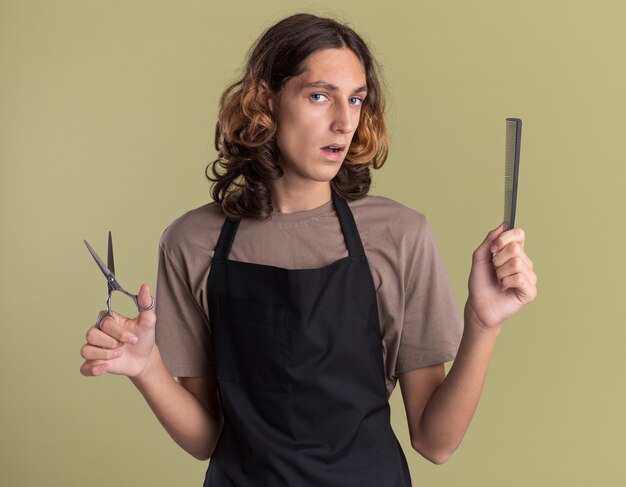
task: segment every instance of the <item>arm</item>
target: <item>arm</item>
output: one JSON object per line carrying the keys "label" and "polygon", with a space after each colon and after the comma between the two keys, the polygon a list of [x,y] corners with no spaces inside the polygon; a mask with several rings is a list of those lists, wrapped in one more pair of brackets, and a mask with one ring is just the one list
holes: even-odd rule
{"label": "arm", "polygon": [[162,361],[155,344],[155,361],[151,370],[142,376],[129,378],[141,393],[159,421],[174,441],[186,451],[199,460],[206,460],[212,456],[223,426],[223,418],[217,396],[217,383],[215,377],[211,376],[195,378],[187,377],[181,377],[177,383],[167,370]]}
{"label": "arm", "polygon": [[422,368],[400,375],[400,383],[413,447],[426,458],[437,464],[447,461],[459,445],[470,423],[478,404],[497,337],[505,320],[536,297],[536,276],[532,270],[532,263],[524,252],[524,233],[520,228],[503,233],[501,226],[488,234],[487,238],[474,253],[469,283],[470,294],[464,310],[464,331],[454,364],[445,379],[443,364]]}
{"label": "arm", "polygon": [[[108,372],[119,375],[126,375],[140,391],[157,417],[174,441],[196,458],[204,460],[211,456],[221,432],[222,422],[221,410],[217,400],[216,381],[214,377],[194,378],[181,378],[180,384],[175,381],[166,368],[154,339],[156,320],[154,311],[141,312],[135,319],[128,319],[116,313],[113,318],[102,319],[101,330],[94,326],[90,327],[87,333],[87,342],[81,349],[81,355],[85,360],[80,369],[82,374],[88,376],[98,376]],[[151,301],[149,287],[144,285],[140,290],[138,300],[141,305],[147,306]]]}
{"label": "arm", "polygon": [[450,372],[446,377],[443,364],[417,369],[400,375],[399,379],[413,448],[430,461],[438,465],[447,461],[460,444],[475,412],[483,388],[497,333],[483,333],[466,313],[464,330],[458,353]]}

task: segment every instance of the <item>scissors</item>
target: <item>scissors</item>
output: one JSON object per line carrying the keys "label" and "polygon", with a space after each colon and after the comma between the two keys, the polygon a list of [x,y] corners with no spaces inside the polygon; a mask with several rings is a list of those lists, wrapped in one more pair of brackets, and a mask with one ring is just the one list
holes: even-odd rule
{"label": "scissors", "polygon": [[96,322],[96,327],[101,330],[100,325],[104,317],[113,317],[111,306],[111,296],[113,292],[117,291],[121,292],[133,300],[137,308],[138,312],[145,312],[153,309],[155,304],[154,298],[152,298],[152,304],[148,307],[143,307],[138,304],[137,295],[127,292],[118,282],[114,274],[115,270],[112,240],[111,232],[109,230],[108,237],[108,247],[107,266],[105,264],[86,240],[83,240],[89,251],[107,280],[108,296],[106,301],[107,307],[107,311],[99,316]]}

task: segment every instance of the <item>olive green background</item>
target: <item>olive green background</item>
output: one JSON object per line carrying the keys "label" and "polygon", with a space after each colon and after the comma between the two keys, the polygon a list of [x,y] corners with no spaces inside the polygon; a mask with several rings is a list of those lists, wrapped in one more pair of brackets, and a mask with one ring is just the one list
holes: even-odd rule
{"label": "olive green background", "polygon": [[[527,249],[539,278],[539,298],[507,323],[499,339],[479,408],[461,447],[446,465],[433,466],[411,449],[399,386],[392,396],[393,425],[408,458],[415,486],[551,486],[626,485],[623,457],[626,426],[624,287],[624,147],[626,8],[624,2],[536,1],[362,2],[67,1],[55,1],[0,1],[0,213],[1,217],[0,484],[10,486],[201,485],[207,462],[198,462],[172,442],[128,379],[110,375],[94,379],[79,375],[84,334],[104,304],[106,284],[81,241],[85,237],[104,255],[107,229],[114,232],[118,277],[129,290],[143,282],[155,283],[158,239],[166,226],[181,213],[210,200],[203,168],[215,157],[213,134],[218,96],[239,71],[246,51],[261,31],[283,16],[302,10],[333,15],[351,24],[369,43],[382,66],[387,87],[391,150],[387,165],[375,175],[372,193],[391,197],[428,215],[460,309],[465,302],[472,251],[502,218],[505,117],[514,116],[524,119],[517,224],[526,231]],[[126,299],[113,299],[118,309],[129,310]]]}

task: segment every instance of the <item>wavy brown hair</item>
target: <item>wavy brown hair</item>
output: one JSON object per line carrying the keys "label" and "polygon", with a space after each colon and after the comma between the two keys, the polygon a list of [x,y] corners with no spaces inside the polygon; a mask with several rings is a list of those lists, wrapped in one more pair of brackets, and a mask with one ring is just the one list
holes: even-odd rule
{"label": "wavy brown hair", "polygon": [[276,116],[270,107],[268,92],[278,94],[288,79],[297,76],[306,70],[307,57],[319,50],[331,48],[350,48],[364,65],[368,93],[361,108],[360,120],[343,164],[331,183],[333,189],[347,200],[359,199],[369,192],[371,181],[370,167],[377,169],[384,165],[388,152],[388,141],[384,113],[384,99],[375,61],[363,39],[350,28],[332,19],[302,13],[285,18],[266,30],[248,52],[244,76],[226,88],[220,99],[220,107],[214,142],[219,157],[208,165],[206,171],[207,178],[212,181],[211,193],[214,200],[221,205],[225,214],[232,218],[250,217],[266,219],[270,216],[272,208],[270,181],[280,178],[283,173],[278,161],[279,152],[275,139],[277,127]]}

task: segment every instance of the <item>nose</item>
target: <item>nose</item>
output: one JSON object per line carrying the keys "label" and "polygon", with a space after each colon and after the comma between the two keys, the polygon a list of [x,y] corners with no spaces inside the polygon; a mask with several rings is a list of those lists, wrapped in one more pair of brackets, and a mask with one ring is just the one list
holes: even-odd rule
{"label": "nose", "polygon": [[352,107],[346,102],[335,104],[331,129],[333,132],[350,133],[354,130],[355,124],[353,119],[354,115],[352,112]]}

